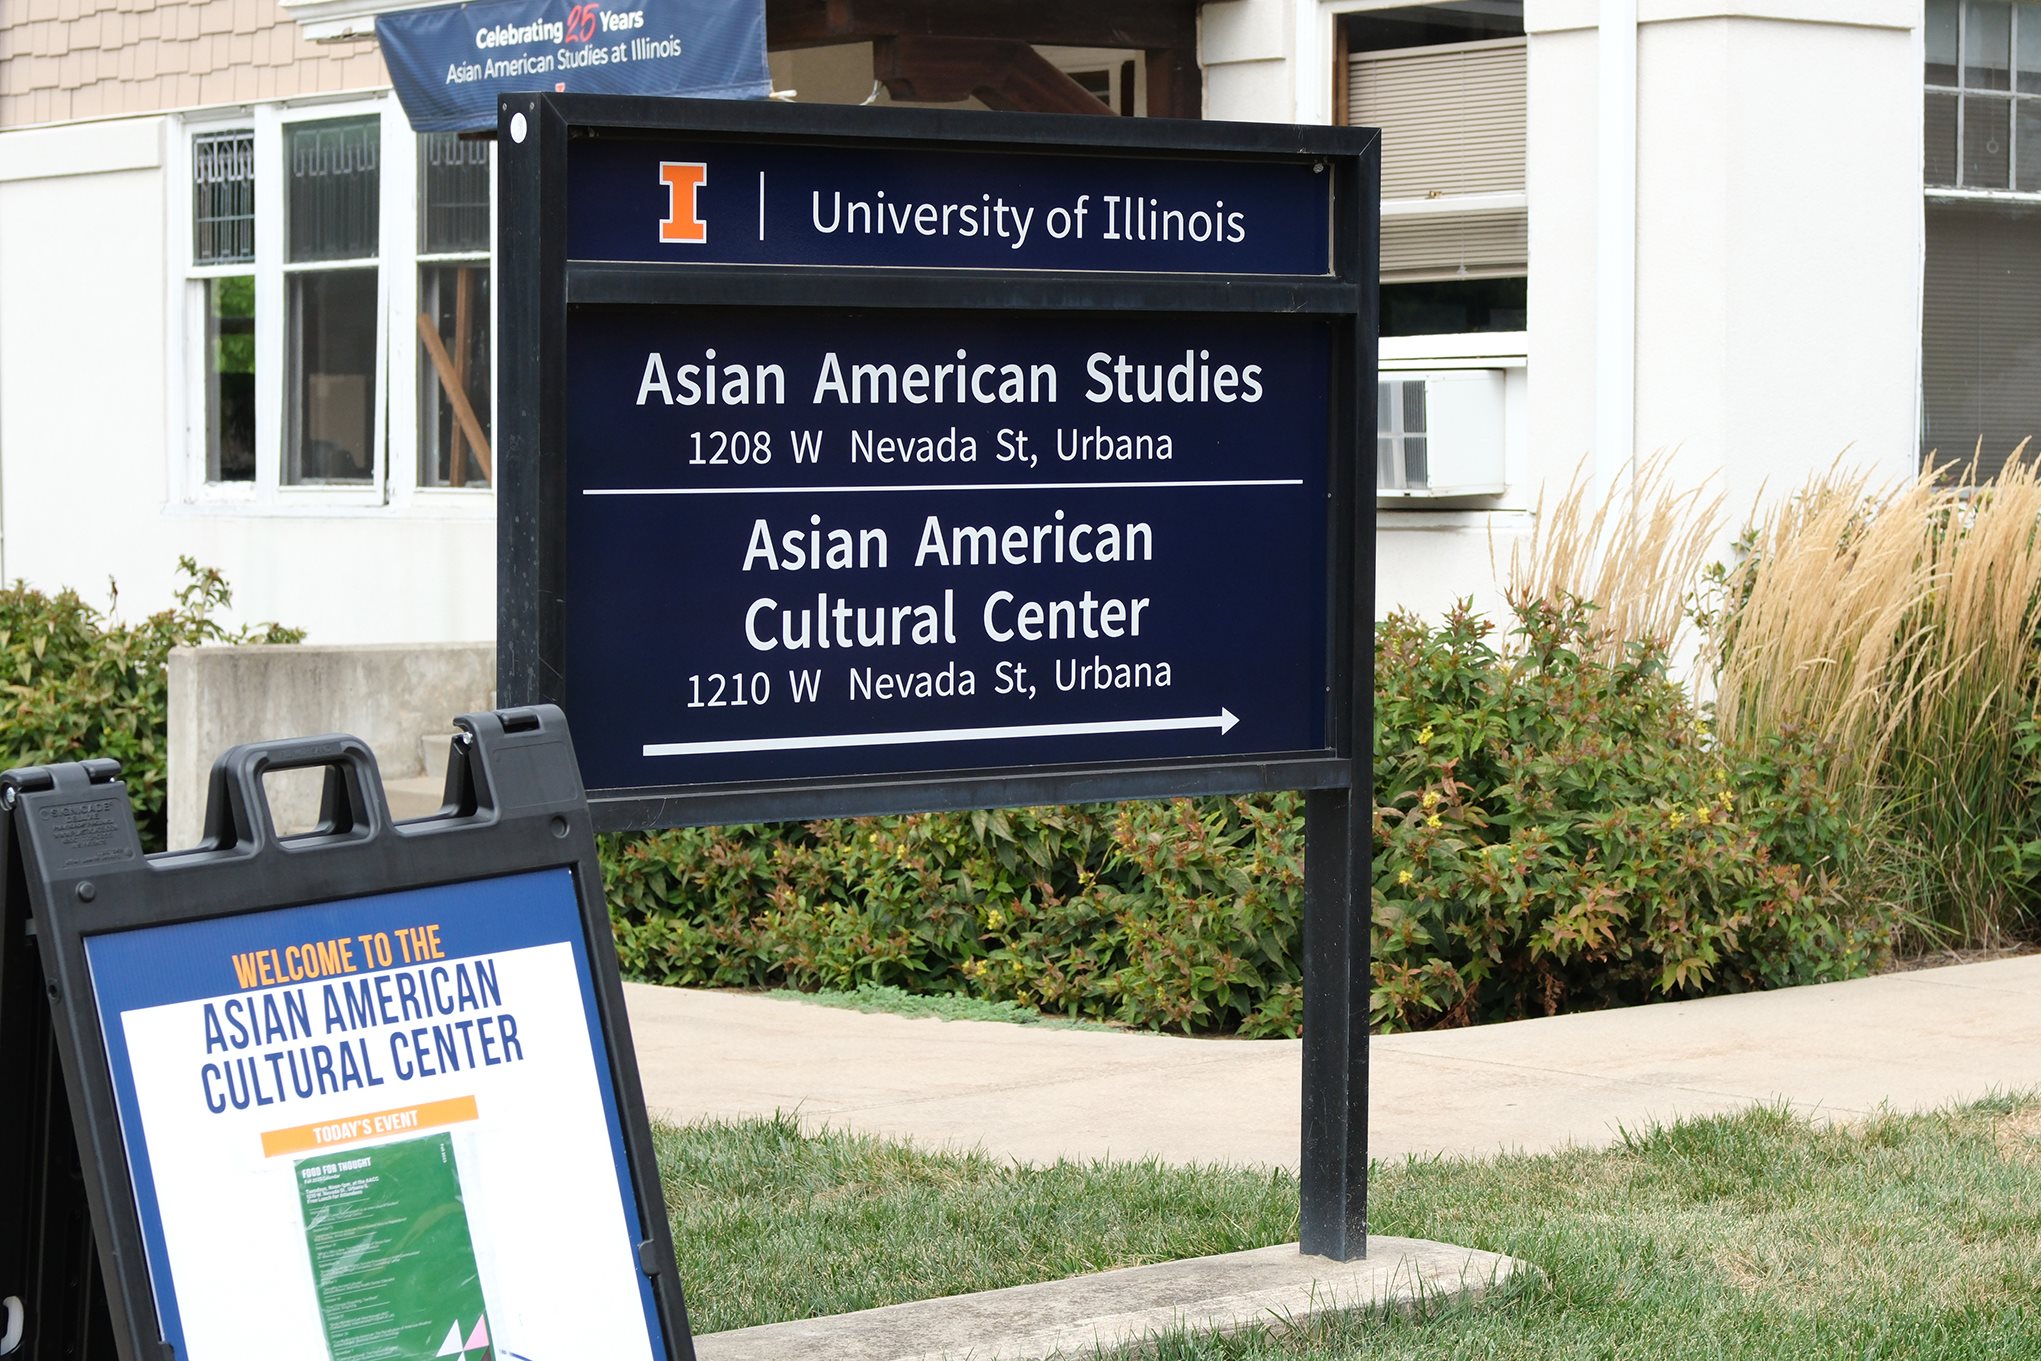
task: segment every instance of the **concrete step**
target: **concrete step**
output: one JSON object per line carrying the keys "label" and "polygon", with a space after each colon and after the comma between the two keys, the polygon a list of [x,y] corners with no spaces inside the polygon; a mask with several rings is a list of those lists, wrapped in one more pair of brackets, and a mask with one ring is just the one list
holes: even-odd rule
{"label": "concrete step", "polygon": [[426,734],[420,738],[420,746],[423,775],[438,782],[443,786],[450,757],[454,733]]}
{"label": "concrete step", "polygon": [[384,788],[393,818],[399,821],[429,816],[439,810],[444,790],[444,772],[439,777],[419,776],[384,780]]}

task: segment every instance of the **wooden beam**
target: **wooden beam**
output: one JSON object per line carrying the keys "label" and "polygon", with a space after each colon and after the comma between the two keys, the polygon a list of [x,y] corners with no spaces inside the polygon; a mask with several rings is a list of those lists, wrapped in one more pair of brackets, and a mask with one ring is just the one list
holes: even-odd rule
{"label": "wooden beam", "polygon": [[[453,354],[455,373],[454,387],[465,394],[467,382],[467,361],[471,338],[472,286],[475,270],[468,267],[456,267],[456,322]],[[456,420],[451,441],[449,479],[453,487],[465,486],[467,453],[464,443],[466,429]]]}
{"label": "wooden beam", "polygon": [[417,320],[419,333],[456,420],[473,447],[473,451],[485,478],[493,479],[492,457],[490,446],[466,392],[456,381],[454,364],[439,335],[436,323],[429,314],[420,313]]}
{"label": "wooden beam", "polygon": [[1153,49],[1146,52],[1147,97],[1147,116],[1192,119],[1202,118],[1202,76],[1194,46]]}
{"label": "wooden beam", "polygon": [[1168,39],[1146,45],[1147,116],[1197,119],[1202,117],[1202,72],[1198,62],[1198,38],[1195,12],[1185,11],[1180,15],[1177,29]]}
{"label": "wooden beam", "polygon": [[1112,115],[1111,109],[1024,42],[995,39],[903,35],[874,41],[874,76],[894,98],[933,103],[956,102],[974,96],[993,110]]}
{"label": "wooden beam", "polygon": [[833,45],[907,35],[991,38],[1045,45],[1148,49],[1177,45],[1186,31],[1194,34],[1199,0],[982,0],[966,5],[950,0],[766,0],[767,39],[770,50]]}

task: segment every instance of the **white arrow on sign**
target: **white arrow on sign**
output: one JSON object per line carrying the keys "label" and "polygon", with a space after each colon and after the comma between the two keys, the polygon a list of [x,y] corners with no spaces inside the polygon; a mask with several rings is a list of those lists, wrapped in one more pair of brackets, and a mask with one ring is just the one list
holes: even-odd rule
{"label": "white arrow on sign", "polygon": [[1212,728],[1226,734],[1241,720],[1224,707],[1216,716],[983,727],[972,728],[646,744],[641,750],[646,757],[699,755],[716,753],[921,744],[1099,734],[1148,732]]}

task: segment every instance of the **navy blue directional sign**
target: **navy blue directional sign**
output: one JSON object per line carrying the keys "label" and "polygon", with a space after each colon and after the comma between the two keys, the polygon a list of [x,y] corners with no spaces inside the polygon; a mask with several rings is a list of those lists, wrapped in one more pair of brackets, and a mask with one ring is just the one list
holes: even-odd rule
{"label": "navy blue directional sign", "polygon": [[[576,742],[591,787],[610,788],[804,776],[1322,749],[1325,745],[1325,476],[1331,337],[1323,319],[832,312],[823,317],[715,309],[681,330],[649,309],[585,308],[569,318],[567,664],[577,709],[615,716]],[[615,588],[627,581],[672,583],[651,598]]]}
{"label": "navy blue directional sign", "polygon": [[1350,778],[1359,454],[1373,367],[1357,139],[1338,129],[1142,128],[1122,120],[919,115],[619,101],[569,95],[505,100],[501,682],[505,700],[562,702],[600,822],[609,826],[1204,790],[1342,785]]}

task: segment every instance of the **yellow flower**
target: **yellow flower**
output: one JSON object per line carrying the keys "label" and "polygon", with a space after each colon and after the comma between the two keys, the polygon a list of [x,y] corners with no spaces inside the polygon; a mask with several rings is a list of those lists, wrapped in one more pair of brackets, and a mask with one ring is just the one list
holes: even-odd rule
{"label": "yellow flower", "polygon": [[1697,822],[1703,825],[1709,825],[1711,821],[1711,810],[1707,804],[1697,805],[1695,816]]}
{"label": "yellow flower", "polygon": [[1415,741],[1421,746],[1429,743],[1434,735],[1433,727],[1427,723],[1416,735]]}
{"label": "yellow flower", "polygon": [[1412,882],[1414,876],[1410,870],[1404,869],[1399,872],[1397,881],[1399,885],[1406,886]]}
{"label": "yellow flower", "polygon": [[1667,818],[1669,825],[1673,828],[1679,828],[1685,821],[1685,814],[1676,809],[1668,811]]}
{"label": "yellow flower", "polygon": [[1426,818],[1426,825],[1430,828],[1437,829],[1442,825],[1441,818],[1435,813]]}
{"label": "yellow flower", "polygon": [[1422,797],[1422,807],[1428,811],[1436,807],[1440,801],[1440,796],[1436,790],[1426,790]]}
{"label": "yellow flower", "polygon": [[997,908],[988,911],[986,919],[986,925],[989,930],[996,931],[1002,928],[1005,922],[1004,914]]}
{"label": "yellow flower", "polygon": [[1725,810],[1733,809],[1735,800],[1733,793],[1726,788],[1718,792],[1718,800]]}

